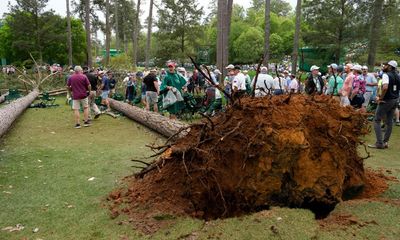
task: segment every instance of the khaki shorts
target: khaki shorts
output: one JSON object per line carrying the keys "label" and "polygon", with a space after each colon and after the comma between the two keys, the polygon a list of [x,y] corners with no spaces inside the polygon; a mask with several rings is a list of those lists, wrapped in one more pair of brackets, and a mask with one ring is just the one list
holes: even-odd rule
{"label": "khaki shorts", "polygon": [[88,108],[89,104],[88,103],[88,99],[86,96],[86,98],[79,100],[73,100],[72,105],[72,109],[77,110],[79,110],[82,104],[83,109],[84,108]]}
{"label": "khaki shorts", "polygon": [[149,105],[153,105],[158,103],[158,96],[157,92],[149,91],[147,91],[146,94],[146,101],[147,101]]}

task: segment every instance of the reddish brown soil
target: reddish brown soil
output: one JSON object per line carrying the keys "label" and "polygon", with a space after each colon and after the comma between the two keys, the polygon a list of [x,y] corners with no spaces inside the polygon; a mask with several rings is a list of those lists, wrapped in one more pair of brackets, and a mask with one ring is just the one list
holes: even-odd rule
{"label": "reddish brown soil", "polygon": [[[365,178],[362,158],[357,154],[357,148],[360,142],[359,137],[367,133],[365,116],[349,108],[341,108],[330,96],[317,96],[313,98],[299,95],[257,99],[245,98],[221,115],[212,119],[213,125],[209,121],[193,126],[186,136],[174,142],[171,147],[161,148],[165,152],[149,167],[135,176],[127,177],[128,188],[113,192],[109,197],[111,213],[115,217],[120,213],[128,214],[133,222],[148,221],[182,215],[210,219],[236,216],[250,212],[266,209],[270,206],[284,206],[309,208],[316,213],[326,214],[346,196],[356,196],[365,186]],[[151,228],[142,230],[152,232]]]}

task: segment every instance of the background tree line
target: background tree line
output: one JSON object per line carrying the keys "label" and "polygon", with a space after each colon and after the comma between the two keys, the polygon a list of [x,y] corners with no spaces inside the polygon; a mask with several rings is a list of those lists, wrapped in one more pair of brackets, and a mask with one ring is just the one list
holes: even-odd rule
{"label": "background tree line", "polygon": [[[371,65],[390,58],[398,58],[395,52],[400,46],[400,0],[325,0],[319,1],[299,0],[297,15],[299,26],[298,43],[295,42],[296,13],[289,3],[284,0],[252,0],[250,8],[246,9],[230,0],[210,1],[207,11],[200,6],[198,0],[149,0],[148,16],[143,16],[143,1],[137,0],[76,0],[72,2],[71,35],[71,47],[68,47],[67,25],[68,19],[44,10],[49,0],[17,0],[15,5],[10,7],[9,13],[4,16],[0,30],[0,54],[10,62],[21,63],[29,58],[29,52],[45,62],[68,63],[68,49],[72,49],[71,62],[78,64],[92,62],[92,56],[102,55],[100,50],[107,50],[103,64],[107,65],[124,61],[134,66],[138,63],[161,65],[171,58],[183,62],[187,61],[187,55],[196,55],[199,48],[209,49],[209,64],[224,63],[239,63],[244,64],[257,62],[262,54],[268,49],[268,60],[274,62],[282,60],[286,55],[295,55],[294,46],[323,48],[331,52],[337,60],[345,58],[344,53],[354,61],[367,62]],[[120,57],[109,59],[109,48],[116,48],[124,52]],[[98,30],[105,34],[105,41],[99,41]]]}

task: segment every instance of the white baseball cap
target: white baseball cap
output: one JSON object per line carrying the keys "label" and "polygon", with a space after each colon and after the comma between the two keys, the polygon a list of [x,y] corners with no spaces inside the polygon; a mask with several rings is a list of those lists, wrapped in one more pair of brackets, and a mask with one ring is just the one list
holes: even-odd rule
{"label": "white baseball cap", "polygon": [[230,64],[225,68],[228,69],[234,69],[236,67],[232,64]]}
{"label": "white baseball cap", "polygon": [[395,68],[397,68],[398,65],[396,61],[394,60],[392,60],[387,63],[387,64]]}
{"label": "white baseball cap", "polygon": [[327,66],[329,68],[330,67],[334,69],[338,69],[338,65],[334,63],[331,64]]}
{"label": "white baseball cap", "polygon": [[368,66],[364,65],[363,67],[362,65],[362,70],[368,70]]}
{"label": "white baseball cap", "polygon": [[310,69],[310,71],[317,70],[319,70],[319,67],[315,65],[313,65]]}
{"label": "white baseball cap", "polygon": [[362,69],[361,65],[357,65],[359,64],[355,65],[354,65],[352,69],[357,71],[361,71]]}

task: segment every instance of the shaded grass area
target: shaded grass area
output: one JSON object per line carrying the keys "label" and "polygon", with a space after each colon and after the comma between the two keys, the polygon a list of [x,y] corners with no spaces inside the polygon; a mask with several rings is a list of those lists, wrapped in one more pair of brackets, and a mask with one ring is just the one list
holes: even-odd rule
{"label": "shaded grass area", "polygon": [[[361,226],[356,224],[344,225],[332,223],[329,228],[321,228],[311,211],[300,209],[276,208],[247,216],[207,222],[197,219],[160,217],[158,221],[173,221],[171,226],[161,230],[152,236],[146,236],[136,231],[128,224],[116,224],[127,219],[123,215],[112,221],[104,204],[107,194],[120,185],[120,180],[134,171],[130,159],[140,159],[151,154],[145,145],[154,142],[161,143],[163,138],[140,125],[123,117],[115,119],[108,116],[101,116],[90,128],[74,129],[72,112],[63,103],[63,97],[56,100],[61,106],[57,108],[37,109],[29,109],[17,122],[12,129],[0,142],[0,205],[3,209],[0,213],[0,228],[21,224],[26,228],[22,231],[9,233],[0,229],[0,239],[182,239],[382,239],[400,239],[400,205],[376,201],[355,200],[339,203],[332,215],[352,215],[360,222],[371,222]],[[372,157],[365,161],[367,167],[384,170],[386,174],[400,178],[400,127],[395,127],[389,150],[371,150]],[[400,198],[400,183],[391,181],[390,188],[382,196],[395,200]],[[366,142],[374,142],[374,135],[366,136]],[[39,232],[33,233],[33,228],[39,228]]]}

